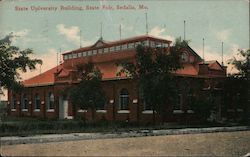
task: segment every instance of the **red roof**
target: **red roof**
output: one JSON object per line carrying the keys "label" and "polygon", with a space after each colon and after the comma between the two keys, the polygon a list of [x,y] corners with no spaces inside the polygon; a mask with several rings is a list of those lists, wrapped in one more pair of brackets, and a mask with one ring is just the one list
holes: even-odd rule
{"label": "red roof", "polygon": [[62,69],[62,65],[57,66],[59,67],[55,67],[49,70],[34,77],[27,80],[23,81],[23,85],[26,86],[37,86],[46,85],[53,84],[55,82],[54,73],[55,73],[60,70]]}
{"label": "red roof", "polygon": [[184,63],[183,68],[177,70],[175,73],[181,75],[189,75],[193,76],[198,75],[198,69],[196,69],[196,67],[192,64],[185,64]]}

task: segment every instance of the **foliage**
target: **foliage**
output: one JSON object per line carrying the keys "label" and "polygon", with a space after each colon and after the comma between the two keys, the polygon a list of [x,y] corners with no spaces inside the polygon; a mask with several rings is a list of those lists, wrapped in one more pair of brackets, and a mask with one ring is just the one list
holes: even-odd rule
{"label": "foliage", "polygon": [[102,91],[101,82],[102,76],[100,70],[94,67],[95,66],[91,63],[87,63],[89,64],[82,65],[77,67],[80,79],[80,83],[70,89],[69,95],[72,102],[77,108],[87,109],[91,107],[92,111],[97,108],[104,105],[106,101],[105,94],[103,90]]}
{"label": "foliage", "polygon": [[235,57],[229,60],[229,63],[233,65],[239,72],[228,77],[229,78],[225,81],[228,85],[225,86],[227,87],[225,90],[225,95],[231,97],[228,99],[233,100],[229,103],[235,103],[232,105],[238,106],[238,107],[243,109],[244,111],[243,117],[245,120],[249,118],[250,110],[249,106],[250,90],[250,49],[246,50],[245,50],[240,49],[238,55],[239,60]]}
{"label": "foliage", "polygon": [[211,95],[205,98],[206,97],[200,97],[194,98],[193,102],[190,105],[191,107],[194,111],[200,120],[202,120],[206,121],[209,117],[210,116],[213,109],[214,109],[215,105],[213,101],[213,97]]}
{"label": "foliage", "polygon": [[173,72],[182,67],[180,61],[179,55],[180,49],[187,45],[187,41],[182,41],[179,39],[177,39],[175,44],[172,48],[170,53],[164,48],[153,48],[142,45],[138,45],[136,52],[135,62],[127,62],[119,63],[118,65],[123,67],[117,75],[121,75],[123,73],[132,78],[138,80],[139,90],[145,102],[152,105],[153,110],[155,110],[163,116],[166,108],[166,104],[174,104],[176,100],[177,95],[177,91],[175,79],[173,77]]}
{"label": "foliage", "polygon": [[20,75],[18,71],[19,70],[22,72],[27,72],[28,69],[31,70],[35,69],[36,64],[42,64],[42,61],[39,59],[32,59],[29,57],[32,53],[33,55],[33,50],[29,49],[21,50],[17,47],[12,45],[11,43],[14,36],[11,34],[2,39],[0,39],[0,75],[1,85],[6,88],[8,88],[15,89],[15,88],[20,86],[18,79],[21,79]]}
{"label": "foliage", "polygon": [[250,80],[250,49],[246,50],[239,50],[239,53],[238,54],[241,59],[236,59],[238,58],[234,57],[233,58],[229,60],[229,64],[231,64],[235,66],[235,68],[240,72],[232,76],[244,78],[248,80]]}

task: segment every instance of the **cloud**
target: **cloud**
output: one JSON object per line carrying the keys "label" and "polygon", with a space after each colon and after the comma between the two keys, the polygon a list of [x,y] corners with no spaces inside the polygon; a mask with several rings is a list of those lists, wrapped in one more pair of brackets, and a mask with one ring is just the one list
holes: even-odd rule
{"label": "cloud", "polygon": [[67,27],[63,25],[65,24],[59,24],[56,26],[59,32],[59,34],[64,35],[68,41],[73,42],[75,44],[79,44],[80,37],[79,32],[80,34],[80,28],[76,26]]}
{"label": "cloud", "polygon": [[156,37],[163,38],[169,40],[173,42],[175,41],[175,37],[168,35],[165,34],[166,30],[165,28],[162,28],[158,26],[156,26],[150,30],[149,34]]}
{"label": "cloud", "polygon": [[[30,57],[33,58],[41,59],[43,62],[43,64],[41,66],[39,65],[36,66],[36,69],[31,71],[29,70],[25,73],[21,73],[22,80],[25,80],[35,76],[39,74],[40,74],[40,70],[41,70],[41,74],[42,73],[56,66],[57,64],[57,52],[59,52],[59,51],[53,48],[49,48],[46,53],[38,54],[34,54]],[[59,62],[59,59],[58,60]]]}
{"label": "cloud", "polygon": [[227,42],[231,34],[231,29],[225,29],[216,33],[216,38],[220,41],[224,41],[225,42],[226,40]]}
{"label": "cloud", "polygon": [[13,39],[12,40],[13,44],[16,44],[18,39],[22,38],[21,39],[22,43],[25,43],[30,40],[29,39],[27,36],[29,34],[30,30],[28,29],[22,29],[24,30],[15,31],[11,31],[13,35]]}
{"label": "cloud", "polygon": [[[229,64],[228,65],[228,61],[234,57],[237,59],[241,59],[239,55],[238,54],[239,45],[237,44],[232,44],[230,48],[229,49],[230,54],[228,53],[224,53],[223,56],[223,61],[225,66],[227,66],[227,73],[234,74],[232,73],[237,73],[238,71],[233,65]],[[217,60],[221,65],[222,57],[221,52],[217,52],[212,50],[210,46],[205,46],[204,49],[204,53],[205,59],[206,61],[213,60]],[[202,47],[192,47],[198,55],[202,57],[203,56],[202,51],[203,53]]]}
{"label": "cloud", "polygon": [[[57,27],[59,34],[60,34],[66,37],[66,39],[70,42],[74,43],[75,45],[79,45],[80,37],[80,28],[77,26],[73,26],[67,27],[63,24],[59,24],[55,27]],[[88,41],[83,38],[83,36],[81,36],[81,45],[83,46],[87,46],[91,44],[93,42]]]}

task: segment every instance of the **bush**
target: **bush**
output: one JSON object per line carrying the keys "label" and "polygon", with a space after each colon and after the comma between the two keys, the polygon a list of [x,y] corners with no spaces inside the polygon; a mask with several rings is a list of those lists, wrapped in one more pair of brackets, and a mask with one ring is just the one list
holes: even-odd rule
{"label": "bush", "polygon": [[194,111],[195,113],[198,117],[199,118],[203,121],[207,121],[207,120],[210,116],[213,109],[214,109],[214,105],[215,105],[210,98],[199,98],[195,100],[194,101],[191,105],[191,107]]}

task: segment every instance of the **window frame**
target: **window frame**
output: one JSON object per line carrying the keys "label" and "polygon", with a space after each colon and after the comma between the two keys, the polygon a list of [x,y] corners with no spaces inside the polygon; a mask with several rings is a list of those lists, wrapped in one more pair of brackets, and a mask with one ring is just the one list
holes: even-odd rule
{"label": "window frame", "polygon": [[[34,110],[40,110],[41,108],[41,99],[38,93],[36,93],[34,97]],[[38,104],[38,102],[39,102],[39,103]]]}
{"label": "window frame", "polygon": [[122,88],[119,93],[119,110],[129,110],[129,106],[130,102],[129,97],[129,93],[127,89],[126,88]]}
{"label": "window frame", "polygon": [[25,93],[23,94],[22,95],[21,106],[22,110],[28,110],[29,101],[26,93]]}
{"label": "window frame", "polygon": [[[55,97],[53,92],[49,92],[47,95],[47,110],[54,110],[55,106]],[[53,96],[53,100],[52,102],[51,96]]]}

